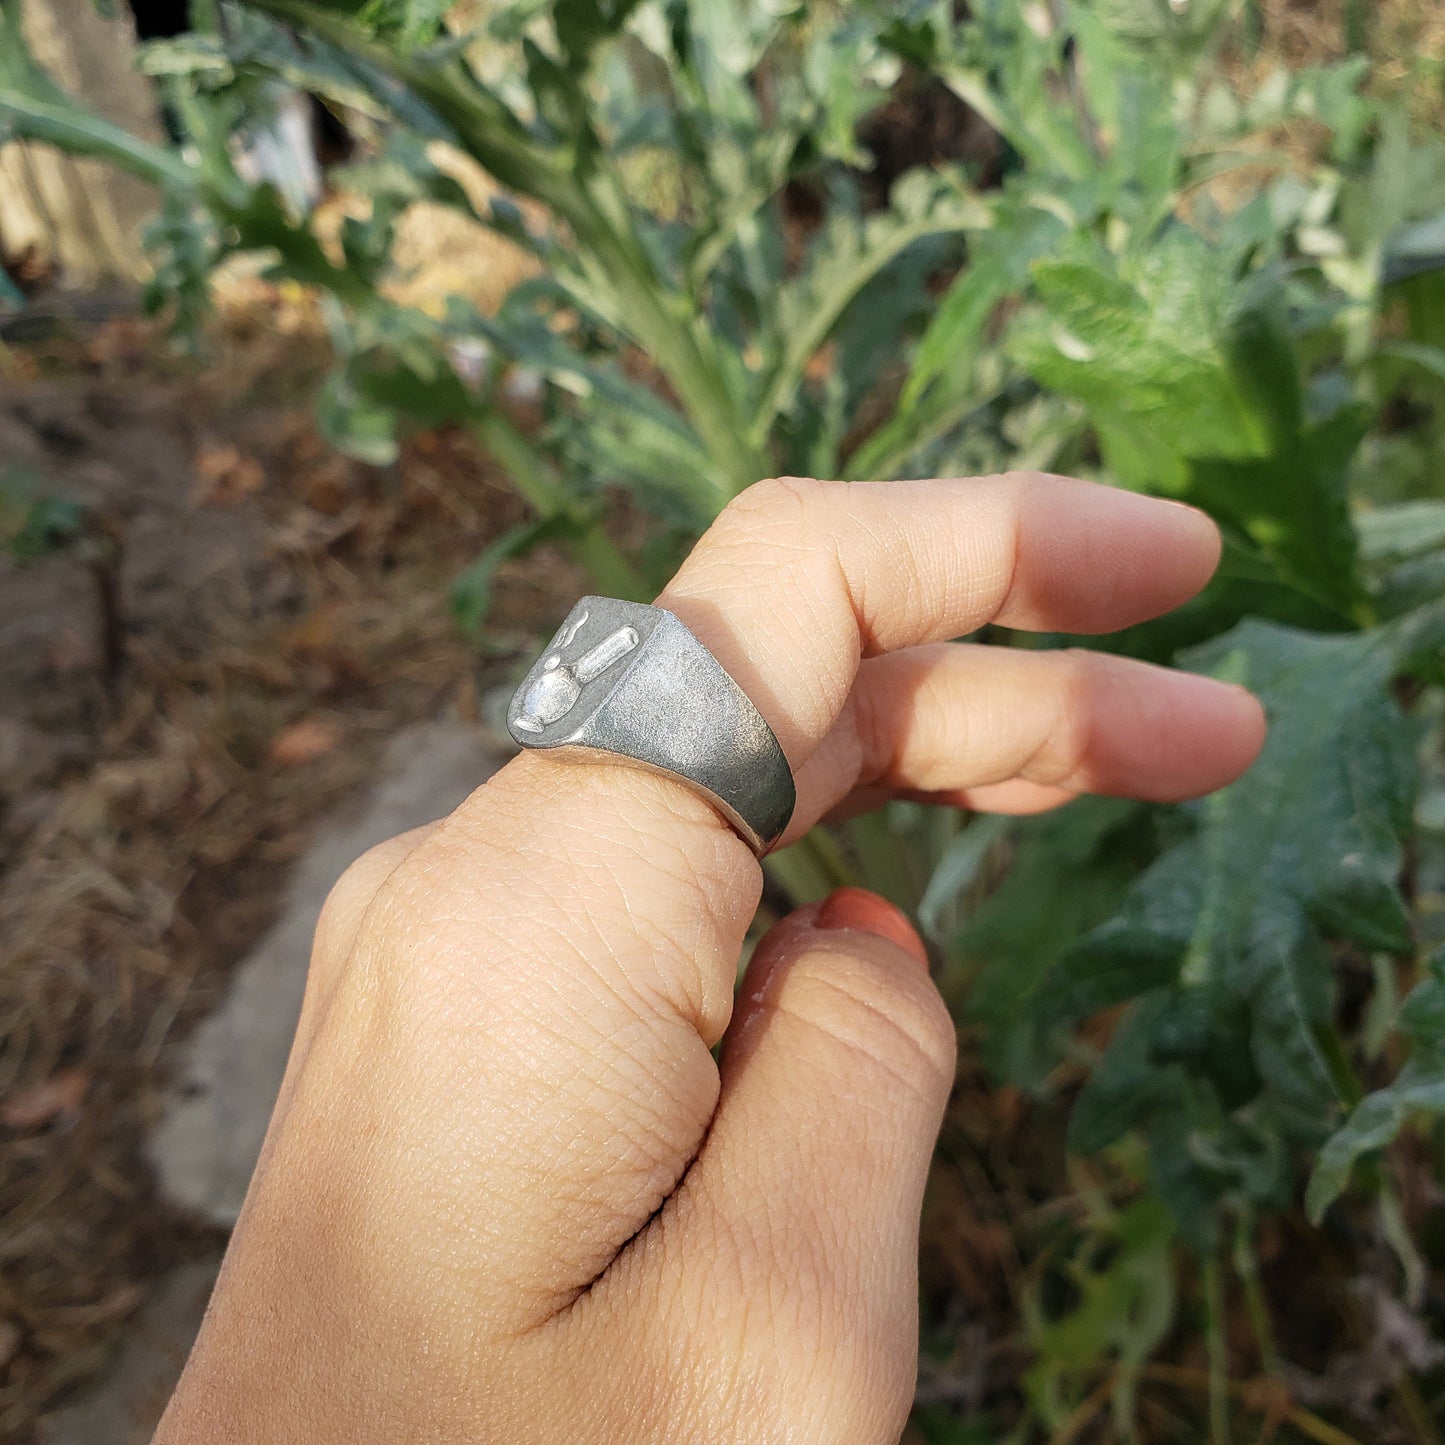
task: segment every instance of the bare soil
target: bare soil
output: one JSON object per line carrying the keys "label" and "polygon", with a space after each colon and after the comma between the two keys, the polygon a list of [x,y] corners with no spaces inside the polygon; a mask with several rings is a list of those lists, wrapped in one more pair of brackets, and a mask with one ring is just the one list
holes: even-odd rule
{"label": "bare soil", "polygon": [[229,969],[270,922],[286,872],[316,822],[367,777],[387,738],[403,725],[449,712],[474,715],[479,683],[505,670],[576,582],[557,556],[541,552],[500,575],[486,660],[459,634],[446,608],[447,583],[489,538],[521,518],[520,506],[462,436],[416,437],[397,467],[381,471],[334,457],[313,433],[304,404],[321,358],[309,327],[261,291],[232,315],[205,363],[176,357],[145,327],[123,317],[85,335],[0,354],[0,476],[89,509],[86,541],[25,565],[0,558],[0,1441],[26,1440],[40,1412],[100,1363],[160,1272],[216,1242],[164,1204],[141,1153],[172,1047],[221,995]]}

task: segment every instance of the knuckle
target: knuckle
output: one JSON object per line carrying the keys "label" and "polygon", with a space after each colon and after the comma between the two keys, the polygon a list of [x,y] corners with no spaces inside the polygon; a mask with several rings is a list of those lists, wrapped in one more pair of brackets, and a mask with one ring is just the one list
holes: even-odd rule
{"label": "knuckle", "polygon": [[319,955],[327,955],[341,948],[354,934],[357,924],[398,862],[397,839],[373,846],[347,866],[326,897],[316,926],[314,952]]}
{"label": "knuckle", "polygon": [[1096,658],[1082,649],[1070,649],[1058,654],[1059,677],[1055,712],[1025,773],[1034,781],[1053,786],[1071,784],[1086,777],[1092,750],[1093,696],[1098,681]]}
{"label": "knuckle", "polygon": [[784,521],[798,522],[807,519],[831,484],[812,479],[793,477],[775,477],[756,482],[732,499],[724,510],[721,519],[725,528],[739,527],[746,531],[760,527],[773,527]]}

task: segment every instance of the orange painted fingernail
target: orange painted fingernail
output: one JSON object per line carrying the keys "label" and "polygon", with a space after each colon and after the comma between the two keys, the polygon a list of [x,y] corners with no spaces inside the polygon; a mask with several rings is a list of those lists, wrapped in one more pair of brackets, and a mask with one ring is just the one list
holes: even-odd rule
{"label": "orange painted fingernail", "polygon": [[846,887],[836,891],[824,900],[814,918],[814,927],[825,930],[856,930],[869,933],[895,943],[927,967],[928,957],[923,942],[905,915],[893,905],[877,895],[861,888]]}

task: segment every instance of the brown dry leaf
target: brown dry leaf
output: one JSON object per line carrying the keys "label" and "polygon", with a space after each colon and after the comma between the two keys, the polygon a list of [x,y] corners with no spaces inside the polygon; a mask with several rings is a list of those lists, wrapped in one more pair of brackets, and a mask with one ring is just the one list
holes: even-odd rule
{"label": "brown dry leaf", "polygon": [[320,718],[304,718],[284,728],[275,736],[268,751],[270,761],[279,766],[287,767],[298,766],[315,761],[333,751],[342,740],[342,730],[336,723]]}
{"label": "brown dry leaf", "polygon": [[337,516],[351,498],[353,488],[350,469],[342,459],[332,457],[325,460],[304,472],[304,498],[307,505],[313,510],[327,516]]}
{"label": "brown dry leaf", "polygon": [[205,447],[196,454],[195,465],[200,484],[197,489],[196,500],[204,504],[228,506],[236,504],[257,491],[264,484],[265,474],[261,465],[255,458],[243,453],[232,443]]}
{"label": "brown dry leaf", "polygon": [[83,1101],[90,1085],[90,1074],[78,1068],[62,1069],[47,1079],[24,1088],[0,1105],[0,1123],[11,1130],[26,1131],[40,1128],[58,1116],[74,1112]]}
{"label": "brown dry leaf", "polygon": [[137,367],[154,344],[154,338],[146,324],[134,317],[122,315],[113,317],[101,323],[82,349],[83,358],[93,367]]}
{"label": "brown dry leaf", "polygon": [[295,657],[320,653],[336,647],[339,634],[346,622],[345,610],[339,601],[329,601],[312,608],[282,632],[282,644],[288,655]]}

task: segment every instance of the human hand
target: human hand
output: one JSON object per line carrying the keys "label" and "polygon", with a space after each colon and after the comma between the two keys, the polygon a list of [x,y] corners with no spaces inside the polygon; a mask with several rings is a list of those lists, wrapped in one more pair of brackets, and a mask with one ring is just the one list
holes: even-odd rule
{"label": "human hand", "polygon": [[[917,1370],[916,1249],[923,1181],[954,1070],[954,1031],[905,919],[856,891],[789,916],[761,941],[735,1000],[735,967],[762,885],[754,856],[708,805],[680,783],[626,766],[587,766],[532,752],[511,762],[445,821],[372,850],[341,879],[320,922],[299,1032],[268,1136],[208,1317],[157,1441],[298,1441],[881,1442],[899,1437]],[[876,484],[763,482],[728,507],[660,599],[707,645],[769,720],[797,775],[798,806],[787,842],[827,814],[901,794],[981,809],[1030,812],[1090,791],[1174,801],[1222,786],[1248,766],[1263,740],[1262,711],[1247,693],[1214,681],[1084,652],[1034,652],[948,643],[990,621],[1020,629],[1104,633],[1165,612],[1195,594],[1218,563],[1218,534],[1199,512],[1120,491],[1034,474],[989,479]]]}

